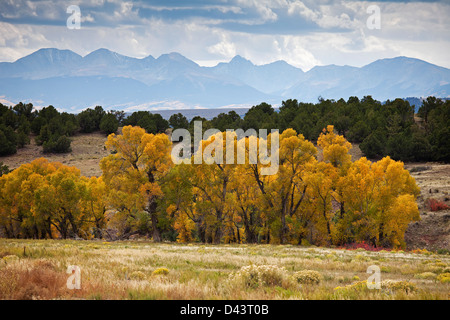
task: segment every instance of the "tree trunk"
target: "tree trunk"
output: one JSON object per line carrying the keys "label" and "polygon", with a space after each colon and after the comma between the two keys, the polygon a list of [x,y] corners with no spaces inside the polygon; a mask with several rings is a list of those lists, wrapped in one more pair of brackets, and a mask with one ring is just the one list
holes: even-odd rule
{"label": "tree trunk", "polygon": [[298,239],[298,245],[301,245],[302,243],[302,241],[304,237],[303,238],[303,233],[300,233]]}
{"label": "tree trunk", "polygon": [[326,222],[328,237],[328,241],[330,240],[331,236],[331,230],[329,221],[326,214],[326,203],[324,203],[323,214],[323,216]]}
{"label": "tree trunk", "polygon": [[36,224],[34,224],[33,227],[33,238],[36,239],[40,239],[40,233],[38,228]]}
{"label": "tree trunk", "polygon": [[48,235],[50,239],[54,239],[53,238],[51,227],[51,222],[49,217],[46,222],[47,222],[46,225],[46,230]]}
{"label": "tree trunk", "polygon": [[68,213],[68,218],[70,223],[72,227],[72,231],[75,237],[79,236],[78,235],[78,227],[75,222],[71,213]]}
{"label": "tree trunk", "polygon": [[102,239],[103,238],[102,229],[100,223],[100,219],[96,219],[96,227],[94,232],[94,236],[99,239]]}
{"label": "tree trunk", "polygon": [[253,227],[253,218],[252,220],[253,214],[251,213],[249,214],[250,218],[247,217],[247,214],[245,210],[241,208],[241,209],[243,212],[244,227],[246,240],[246,243],[256,243],[257,241],[256,236],[252,227]]}
{"label": "tree trunk", "polygon": [[287,229],[286,222],[286,214],[284,209],[283,207],[281,214],[281,221],[280,238],[280,242],[281,244],[285,244],[287,240],[286,236],[288,228]]}
{"label": "tree trunk", "polygon": [[206,243],[206,235],[205,228],[202,223],[202,221],[200,219],[196,221],[196,222],[198,233],[199,240],[203,243]]}
{"label": "tree trunk", "polygon": [[3,226],[5,233],[6,237],[8,238],[12,238],[12,235],[8,229],[6,225]]}
{"label": "tree trunk", "polygon": [[213,239],[214,244],[220,244],[223,234],[222,226],[221,225],[221,221],[217,226],[214,236],[214,241]]}
{"label": "tree trunk", "polygon": [[246,242],[249,243],[256,243],[257,241],[256,236],[254,232],[247,223],[246,225],[244,225],[245,230],[245,234]]}
{"label": "tree trunk", "polygon": [[[152,235],[153,241],[157,242],[161,242],[161,234],[158,225],[158,220],[156,212],[157,210],[157,203],[153,199],[149,199],[150,203],[147,208],[147,212],[149,213],[151,219],[152,225]],[[153,170],[149,170],[147,174],[148,175],[148,179],[150,183],[154,183],[155,179],[153,174]]]}
{"label": "tree trunk", "polygon": [[156,213],[152,213],[151,215],[152,229],[152,237],[155,242],[161,242],[162,240],[159,228],[158,227],[158,219]]}

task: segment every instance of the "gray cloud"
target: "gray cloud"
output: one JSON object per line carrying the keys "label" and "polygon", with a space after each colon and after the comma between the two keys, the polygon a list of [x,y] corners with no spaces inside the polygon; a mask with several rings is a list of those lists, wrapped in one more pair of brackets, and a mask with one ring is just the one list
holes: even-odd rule
{"label": "gray cloud", "polygon": [[[448,1],[388,1],[274,0],[184,1],[134,1],[102,0],[55,1],[45,0],[31,1],[19,0],[0,1],[0,61],[13,61],[42,47],[54,47],[72,50],[83,55],[102,47],[130,56],[143,57],[151,54],[155,56],[168,52],[177,51],[202,64],[212,65],[220,61],[226,61],[239,54],[259,64],[283,59],[306,70],[318,64],[347,64],[359,66],[380,58],[407,55],[445,66],[450,68],[450,62],[446,54],[450,48],[450,40],[448,36],[450,8]],[[80,5],[82,19],[80,31],[66,29],[67,7],[72,4]],[[368,5],[378,5],[381,13],[381,30],[369,30],[366,25]]]}

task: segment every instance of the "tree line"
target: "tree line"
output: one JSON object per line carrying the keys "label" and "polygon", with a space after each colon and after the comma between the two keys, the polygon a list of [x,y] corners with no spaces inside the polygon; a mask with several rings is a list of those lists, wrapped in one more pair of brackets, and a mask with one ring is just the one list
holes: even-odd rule
{"label": "tree line", "polygon": [[203,121],[203,129],[216,128],[222,131],[229,129],[278,129],[282,131],[291,128],[304,135],[306,139],[316,142],[323,128],[330,124],[351,143],[357,143],[364,154],[371,159],[380,159],[388,155],[395,160],[408,161],[450,161],[450,100],[442,100],[431,96],[424,100],[416,115],[413,107],[408,102],[402,99],[388,100],[384,104],[367,96],[362,99],[351,97],[346,101],[342,98],[338,101],[319,99],[318,103],[305,103],[290,99],[282,102],[278,112],[269,104],[263,103],[252,107],[242,118],[234,111],[220,114],[209,121],[201,117],[196,117],[189,122],[181,113],[172,116],[168,121],[172,128],[184,128],[193,131],[193,121]]}
{"label": "tree line", "polygon": [[[156,241],[165,241],[217,243],[281,243],[327,245],[342,245],[361,241],[384,247],[404,247],[404,234],[409,222],[420,219],[416,200],[420,190],[402,163],[387,157],[375,162],[362,158],[352,163],[349,151],[353,145],[331,124],[323,128],[317,138],[317,147],[302,134],[291,128],[276,133],[279,143],[279,171],[274,175],[261,175],[261,169],[268,165],[261,162],[241,164],[218,163],[184,164],[174,165],[171,159],[172,143],[166,134],[149,132],[138,126],[126,125],[120,135],[110,134],[105,145],[111,153],[101,160],[102,177],[84,178],[77,168],[70,167],[41,158],[0,176],[0,229],[4,236],[14,238],[65,238],[69,237],[123,239],[135,234],[149,237]],[[270,134],[267,140],[250,135],[239,140],[234,134],[231,138],[235,150],[241,149],[247,152],[253,142],[260,147],[271,142]],[[233,132],[220,132],[201,141],[196,152],[203,152],[221,136],[233,135]],[[217,152],[223,145],[217,146],[210,152]]]}
{"label": "tree line", "polygon": [[323,128],[331,123],[339,133],[352,143],[358,143],[363,153],[371,159],[379,159],[385,156],[404,161],[450,161],[450,101],[431,97],[424,100],[416,115],[409,102],[402,99],[388,100],[384,104],[367,96],[362,99],[351,97],[346,101],[342,98],[338,101],[319,99],[318,103],[303,103],[291,99],[282,102],[278,112],[270,104],[264,103],[251,107],[242,119],[235,111],[222,113],[210,120],[197,116],[189,121],[182,113],[174,114],[167,121],[159,114],[146,111],[137,111],[127,116],[123,111],[106,111],[100,106],[85,110],[76,115],[58,111],[52,106],[37,110],[33,110],[33,105],[20,103],[11,108],[0,103],[0,156],[12,154],[30,142],[30,133],[34,134],[37,145],[43,145],[43,152],[70,152],[70,137],[79,132],[87,133],[101,130],[106,134],[115,133],[118,127],[125,125],[140,126],[150,133],[163,133],[168,129],[184,128],[193,132],[193,121],[203,121],[203,130],[216,128],[222,131],[229,129],[278,129],[282,131],[292,128],[311,141],[316,142]]}

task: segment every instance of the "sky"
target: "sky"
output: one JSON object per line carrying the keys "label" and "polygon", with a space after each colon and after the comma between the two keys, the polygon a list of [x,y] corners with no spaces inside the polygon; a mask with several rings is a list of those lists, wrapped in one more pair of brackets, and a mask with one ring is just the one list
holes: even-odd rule
{"label": "sky", "polygon": [[[69,49],[83,56],[99,48],[105,48],[127,56],[142,58],[151,55],[156,58],[165,53],[178,52],[203,66],[213,66],[220,62],[226,62],[239,55],[259,65],[279,60],[283,60],[306,71],[318,65],[348,65],[360,67],[379,59],[405,56],[421,59],[450,69],[450,0],[407,1],[297,0],[238,0],[196,1],[174,0],[137,1],[99,0],[60,1],[46,0],[29,1],[23,0],[0,0],[0,61],[12,62],[41,48]],[[67,26],[76,17],[68,7],[75,4],[80,10],[80,29],[74,29]]]}

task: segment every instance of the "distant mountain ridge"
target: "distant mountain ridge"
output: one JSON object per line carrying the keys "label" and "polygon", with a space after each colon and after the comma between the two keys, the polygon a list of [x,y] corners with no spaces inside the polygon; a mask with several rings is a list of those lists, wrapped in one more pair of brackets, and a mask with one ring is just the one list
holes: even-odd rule
{"label": "distant mountain ridge", "polygon": [[436,96],[444,98],[450,97],[450,69],[440,67],[418,59],[403,57],[378,60],[360,68],[356,67],[331,65],[314,67],[306,73],[282,60],[263,65],[256,65],[241,56],[236,56],[227,63],[220,63],[213,67],[204,67],[176,52],[164,54],[157,58],[150,55],[141,59],[125,56],[103,48],[94,51],[83,57],[73,51],[50,48],[43,48],[14,62],[0,62],[0,99],[15,103],[22,101],[44,106],[51,104],[63,110],[74,112],[100,104],[106,109],[147,110],[188,108],[247,107],[263,102],[278,104],[283,100],[291,98],[306,102],[315,102],[319,96],[326,99],[335,99],[371,95],[376,99],[382,101],[395,98]]}

